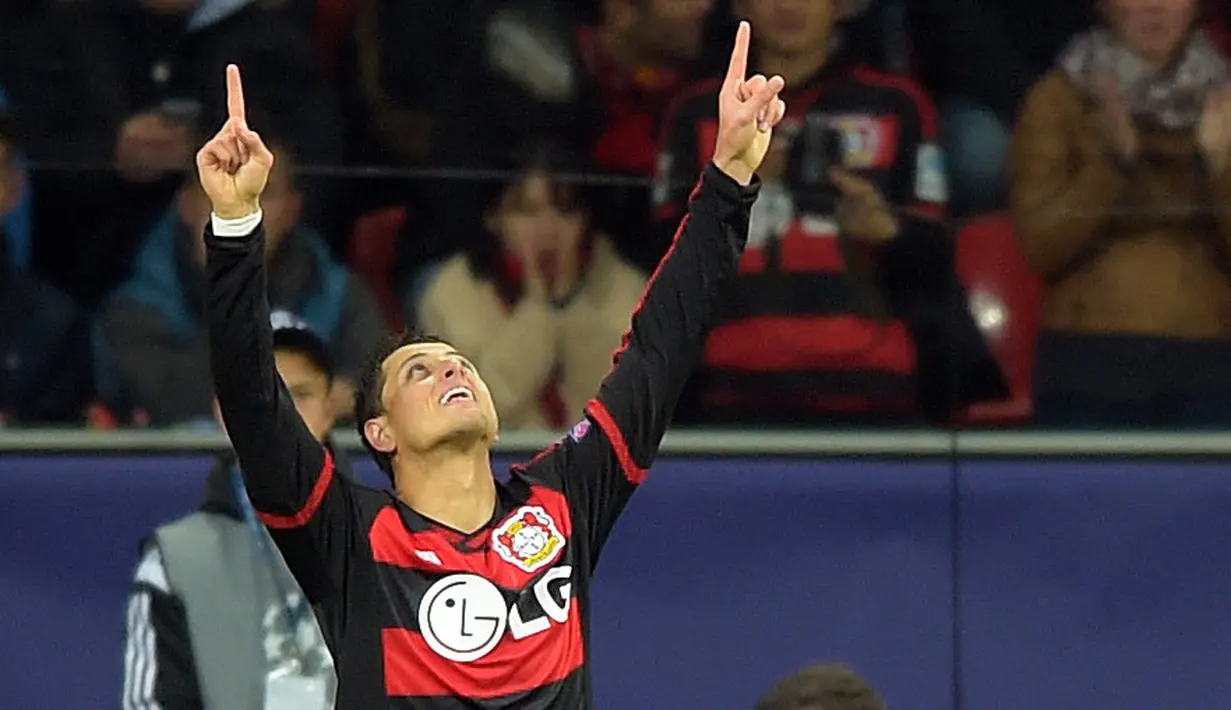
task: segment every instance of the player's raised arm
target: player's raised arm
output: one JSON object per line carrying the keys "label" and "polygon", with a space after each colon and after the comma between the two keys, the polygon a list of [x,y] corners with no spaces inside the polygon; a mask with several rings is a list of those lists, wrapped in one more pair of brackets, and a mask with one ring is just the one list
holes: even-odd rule
{"label": "player's raised arm", "polygon": [[541,474],[562,477],[574,503],[591,525],[592,543],[596,550],[633,488],[645,478],[685,384],[700,357],[706,338],[717,321],[718,307],[734,276],[746,241],[750,210],[760,186],[754,176],[768,149],[773,129],[786,111],[779,94],[785,84],[780,77],[745,77],[750,36],[748,23],[741,23],[719,99],[719,122],[713,164],[706,168],[690,196],[687,212],[680,223],[669,250],[651,278],[622,345],[614,356],[614,367],[587,408],[588,421],[580,424],[560,454],[544,456],[530,468],[558,468]]}
{"label": "player's raised arm", "polygon": [[213,379],[225,427],[237,454],[251,500],[274,537],[305,592],[316,601],[329,591],[327,584],[341,579],[350,508],[342,481],[334,475],[333,459],[306,428],[276,370],[265,264],[265,241],[260,200],[275,158],[247,123],[239,69],[232,65],[227,70],[228,122],[197,154],[198,176],[214,210],[206,235],[209,293],[206,307]]}

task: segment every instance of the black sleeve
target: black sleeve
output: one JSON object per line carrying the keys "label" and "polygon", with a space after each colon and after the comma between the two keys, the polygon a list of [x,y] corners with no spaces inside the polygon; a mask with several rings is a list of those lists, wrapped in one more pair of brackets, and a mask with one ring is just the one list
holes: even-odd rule
{"label": "black sleeve", "polygon": [[344,583],[355,523],[351,484],[336,472],[332,455],[314,438],[301,419],[275,367],[265,264],[265,234],[263,224],[247,237],[217,237],[207,228],[209,291],[207,310],[212,374],[226,430],[238,456],[250,498],[306,595],[317,604]]}
{"label": "black sleeve", "polygon": [[158,549],[152,546],[147,548],[136,573],[127,609],[123,692],[121,706],[124,710],[144,710],[148,708],[159,708],[163,710],[198,710],[203,707],[198,681],[185,608],[178,596],[169,588]]}
{"label": "black sleeve", "polygon": [[693,190],[686,214],[680,222],[672,246],[649,281],[641,303],[632,315],[631,325],[596,398],[589,401],[584,419],[565,437],[521,470],[528,477],[563,490],[593,564],[615,521],[651,466],[682,390],[700,355],[706,338],[715,323],[719,302],[734,277],[746,241],[750,208],[759,190],[759,178],[745,188],[710,164]]}

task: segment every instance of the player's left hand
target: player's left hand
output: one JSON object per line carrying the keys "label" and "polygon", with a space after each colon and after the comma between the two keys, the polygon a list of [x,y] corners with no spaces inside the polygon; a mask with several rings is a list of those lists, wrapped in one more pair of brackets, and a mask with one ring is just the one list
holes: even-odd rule
{"label": "player's left hand", "polygon": [[727,73],[719,94],[719,125],[713,161],[718,168],[743,185],[748,185],[764,159],[770,144],[773,129],[785,115],[785,102],[778,96],[786,84],[780,75],[769,78],[759,74],[745,80],[751,30],[748,22],[740,22]]}

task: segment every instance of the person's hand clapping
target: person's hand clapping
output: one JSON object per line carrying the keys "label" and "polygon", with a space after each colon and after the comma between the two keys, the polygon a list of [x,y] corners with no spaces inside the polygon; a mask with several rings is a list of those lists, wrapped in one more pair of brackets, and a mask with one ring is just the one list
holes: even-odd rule
{"label": "person's hand clapping", "polygon": [[242,84],[238,67],[230,64],[227,68],[227,91],[228,119],[219,132],[198,152],[196,160],[200,183],[212,205],[214,214],[223,219],[239,219],[259,212],[261,195],[266,185],[274,160],[273,154],[265,145],[257,133],[249,128],[246,121]]}
{"label": "person's hand clapping", "polygon": [[1204,103],[1202,116],[1197,131],[1198,145],[1207,164],[1215,175],[1220,175],[1226,168],[1231,156],[1231,85],[1225,85],[1209,92]]}
{"label": "person's hand clapping", "polygon": [[119,131],[115,151],[117,169],[122,177],[132,182],[146,182],[159,179],[171,172],[185,169],[193,152],[188,127],[168,121],[159,111],[146,111],[130,117],[123,123]]}
{"label": "person's hand clapping", "polygon": [[718,168],[741,184],[748,185],[764,159],[771,141],[773,129],[786,113],[785,102],[778,96],[786,84],[778,75],[768,79],[760,74],[745,80],[751,30],[748,22],[740,22],[727,73],[719,94],[719,124],[713,161]]}

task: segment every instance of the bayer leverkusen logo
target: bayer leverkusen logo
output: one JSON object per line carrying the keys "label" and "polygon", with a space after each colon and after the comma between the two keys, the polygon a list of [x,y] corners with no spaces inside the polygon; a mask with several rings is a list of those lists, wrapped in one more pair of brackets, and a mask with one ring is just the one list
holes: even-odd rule
{"label": "bayer leverkusen logo", "polygon": [[492,533],[493,548],[507,561],[528,572],[533,572],[551,563],[564,547],[564,539],[551,516],[540,506],[523,506]]}

